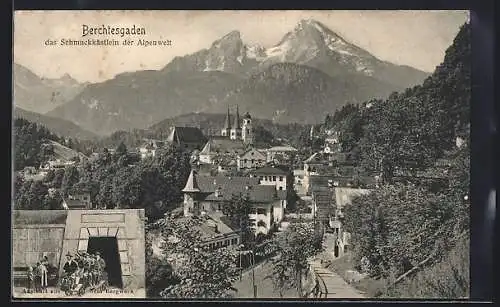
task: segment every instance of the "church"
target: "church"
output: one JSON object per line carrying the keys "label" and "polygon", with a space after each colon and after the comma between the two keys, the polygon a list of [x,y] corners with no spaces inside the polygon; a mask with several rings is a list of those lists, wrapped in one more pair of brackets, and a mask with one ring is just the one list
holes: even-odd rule
{"label": "church", "polygon": [[200,163],[209,164],[216,164],[221,157],[230,157],[236,160],[238,156],[244,154],[248,147],[253,145],[254,141],[254,136],[252,124],[252,118],[248,112],[240,119],[238,107],[237,105],[233,123],[231,120],[231,116],[229,108],[228,108],[224,126],[221,130],[220,136],[211,136],[199,154],[199,159]]}

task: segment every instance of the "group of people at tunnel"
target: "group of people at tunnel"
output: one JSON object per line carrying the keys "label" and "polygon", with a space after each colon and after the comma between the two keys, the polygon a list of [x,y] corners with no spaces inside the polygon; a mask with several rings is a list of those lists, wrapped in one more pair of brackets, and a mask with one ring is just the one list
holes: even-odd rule
{"label": "group of people at tunnel", "polygon": [[101,256],[99,252],[94,253],[82,252],[78,252],[73,256],[69,251],[66,255],[66,261],[63,267],[63,279],[66,281],[64,287],[70,288],[70,290],[80,284],[87,286],[93,287],[107,280],[107,275],[105,270],[106,266],[105,260]]}

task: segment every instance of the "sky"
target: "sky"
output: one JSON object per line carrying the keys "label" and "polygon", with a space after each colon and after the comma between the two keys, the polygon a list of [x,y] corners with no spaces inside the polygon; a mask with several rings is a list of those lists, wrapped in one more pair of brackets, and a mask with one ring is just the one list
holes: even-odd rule
{"label": "sky", "polygon": [[[368,51],[379,59],[402,65],[406,65],[430,72],[443,60],[445,51],[452,43],[461,25],[469,20],[469,11],[16,11],[14,15],[14,62],[28,68],[41,77],[58,78],[67,73],[80,82],[99,82],[112,78],[117,74],[128,71],[161,69],[176,56],[183,56],[211,46],[214,41],[234,30],[239,30],[244,44],[259,44],[265,47],[273,46],[302,19],[313,19],[321,22],[350,42]],[[125,27],[134,25],[146,28],[146,35],[141,38],[149,40],[171,40],[173,45],[160,47],[122,46],[103,47],[73,46],[45,46],[46,39],[81,39],[83,24],[91,26],[107,25]]]}

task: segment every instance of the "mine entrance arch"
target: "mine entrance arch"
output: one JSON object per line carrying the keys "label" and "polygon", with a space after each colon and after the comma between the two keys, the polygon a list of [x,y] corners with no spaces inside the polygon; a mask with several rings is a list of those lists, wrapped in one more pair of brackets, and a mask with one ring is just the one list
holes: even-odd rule
{"label": "mine entrance arch", "polygon": [[105,270],[107,274],[108,280],[109,285],[115,287],[122,288],[123,286],[122,278],[121,273],[120,256],[118,246],[118,241],[116,237],[97,237],[89,237],[88,243],[87,252],[90,253],[100,252],[102,258],[105,260],[106,266]]}

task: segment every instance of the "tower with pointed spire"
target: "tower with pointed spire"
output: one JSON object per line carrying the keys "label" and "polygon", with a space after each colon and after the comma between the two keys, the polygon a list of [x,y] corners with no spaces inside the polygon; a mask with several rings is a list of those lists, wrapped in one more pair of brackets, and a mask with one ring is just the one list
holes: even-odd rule
{"label": "tower with pointed spire", "polygon": [[241,135],[242,131],[241,129],[240,122],[238,106],[236,106],[236,114],[235,116],[233,125],[231,129],[230,139],[235,140],[237,140],[241,139]]}
{"label": "tower with pointed spire", "polygon": [[230,136],[231,128],[230,113],[229,108],[228,106],[227,113],[225,120],[225,124],[222,130],[221,131],[221,135],[226,137]]}
{"label": "tower with pointed spire", "polygon": [[182,192],[184,192],[184,203],[183,201],[184,216],[200,215],[200,208],[199,201],[201,193],[196,178],[196,172],[192,169],[189,176],[185,186]]}

